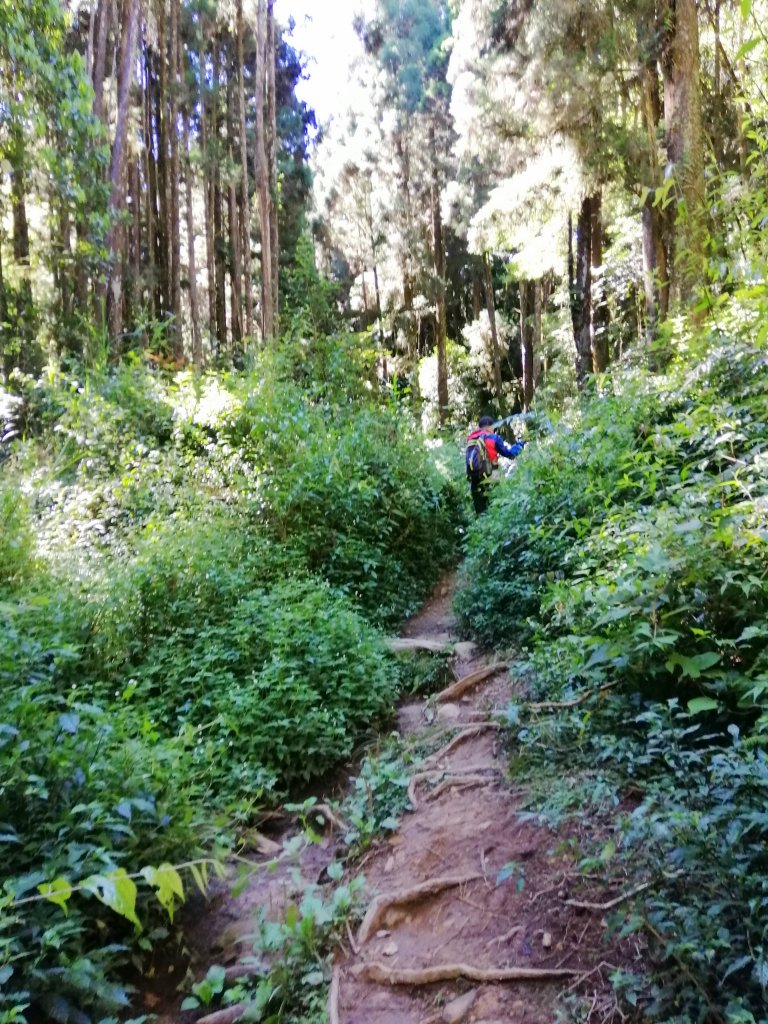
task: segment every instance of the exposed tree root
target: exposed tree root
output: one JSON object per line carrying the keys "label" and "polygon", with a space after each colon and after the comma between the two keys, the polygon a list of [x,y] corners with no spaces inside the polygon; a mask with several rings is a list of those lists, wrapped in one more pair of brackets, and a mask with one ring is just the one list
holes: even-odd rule
{"label": "exposed tree root", "polygon": [[340,1003],[340,971],[339,967],[334,967],[328,997],[328,1012],[329,1024],[340,1024],[339,1001]]}
{"label": "exposed tree root", "polygon": [[239,1003],[231,1006],[214,1012],[198,1019],[197,1024],[235,1024],[244,1017],[248,1008],[248,1004],[244,1003]]}
{"label": "exposed tree root", "polygon": [[465,784],[471,780],[472,784],[491,781],[487,776],[483,776],[482,780],[476,778],[482,773],[495,772],[495,766],[477,765],[465,767],[460,774],[456,775],[441,769],[435,769],[415,774],[409,781],[408,790],[408,796],[412,809],[416,810],[420,806],[416,791],[420,783],[440,779],[442,784],[426,796],[427,800],[433,799],[441,792],[452,786]]}
{"label": "exposed tree root", "polygon": [[566,709],[578,706],[586,701],[591,697],[605,692],[617,686],[618,682],[611,682],[595,690],[589,690],[583,693],[578,697],[569,701],[555,702],[545,702],[529,703],[524,706],[529,710],[536,711]]}
{"label": "exposed tree root", "polygon": [[419,986],[454,980],[461,978],[482,983],[495,983],[517,981],[548,981],[572,977],[580,972],[570,969],[543,969],[514,967],[506,968],[484,968],[468,964],[445,964],[417,969],[402,969],[390,968],[380,962],[372,962],[353,968],[354,973],[365,980],[381,984]]}
{"label": "exposed tree root", "polygon": [[463,728],[451,741],[438,751],[426,759],[423,766],[427,768],[431,765],[440,762],[459,745],[467,740],[472,738],[487,730],[500,728],[500,724],[496,722],[484,722],[480,723],[474,723]]}
{"label": "exposed tree root", "polygon": [[331,825],[342,832],[346,827],[344,823],[331,809],[326,803],[320,803],[310,807],[309,815],[320,815]]}
{"label": "exposed tree root", "polygon": [[627,900],[647,889],[651,886],[652,882],[645,882],[636,886],[630,890],[604,903],[597,903],[570,899],[565,901],[565,905],[578,909],[588,910],[598,912],[603,912],[612,909]]}
{"label": "exposed tree root", "polygon": [[430,801],[438,799],[447,790],[454,789],[464,789],[488,784],[493,781],[486,776],[465,774],[452,776],[445,779],[433,790],[427,795],[426,799]]}
{"label": "exposed tree root", "polygon": [[360,926],[357,939],[358,945],[362,946],[377,929],[381,920],[387,911],[395,907],[404,905],[438,893],[446,889],[460,886],[483,877],[479,872],[470,875],[439,878],[428,881],[407,890],[378,896],[371,903]]}
{"label": "exposed tree root", "polygon": [[444,642],[432,640],[428,638],[390,638],[385,641],[387,647],[394,652],[399,652],[419,650],[423,650],[435,653],[447,653],[453,651],[453,644],[450,640]]}
{"label": "exposed tree root", "polygon": [[256,963],[250,964],[242,963],[238,963],[227,968],[225,972],[225,979],[227,983],[234,982],[244,978],[260,978],[265,976],[268,972],[268,968],[262,963]]}
{"label": "exposed tree root", "polygon": [[497,663],[484,667],[458,680],[436,695],[436,703],[445,703],[459,698],[466,692],[486,679],[508,668],[507,663]]}

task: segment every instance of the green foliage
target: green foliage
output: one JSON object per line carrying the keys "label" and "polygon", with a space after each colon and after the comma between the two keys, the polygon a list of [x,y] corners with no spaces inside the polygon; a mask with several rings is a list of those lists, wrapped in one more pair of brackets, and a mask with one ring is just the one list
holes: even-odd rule
{"label": "green foliage", "polygon": [[522,745],[518,764],[568,765],[568,772],[583,771],[585,783],[547,795],[541,811],[553,820],[581,801],[616,808],[627,780],[644,794],[638,807],[622,817],[610,849],[635,872],[653,878],[653,887],[634,910],[617,912],[614,927],[648,934],[655,969],[652,981],[627,985],[652,1020],[704,1020],[713,1005],[739,1019],[759,1018],[765,1001],[765,777],[768,582],[765,453],[768,443],[768,362],[749,339],[764,317],[761,298],[750,297],[722,310],[719,328],[692,341],[662,379],[625,370],[549,436],[530,446],[510,482],[500,484],[489,514],[469,532],[467,565],[459,605],[466,628],[481,638],[526,643],[528,680],[531,693],[572,704],[556,714],[540,716],[511,707],[508,718]]}
{"label": "green foliage", "polygon": [[[383,645],[377,627],[412,610],[455,554],[461,490],[427,450],[412,420],[366,382],[367,353],[351,338],[291,341],[264,354],[255,369],[235,376],[162,378],[138,365],[86,376],[12,377],[2,407],[9,440],[0,497],[4,542],[0,563],[0,724],[4,769],[0,806],[6,873],[0,924],[1,1013],[82,1022],[124,1014],[129,997],[120,973],[174,933],[169,916],[180,901],[181,864],[204,886],[204,863],[255,811],[350,759],[358,743],[390,715],[404,673]],[[361,837],[368,827],[360,809]]]}

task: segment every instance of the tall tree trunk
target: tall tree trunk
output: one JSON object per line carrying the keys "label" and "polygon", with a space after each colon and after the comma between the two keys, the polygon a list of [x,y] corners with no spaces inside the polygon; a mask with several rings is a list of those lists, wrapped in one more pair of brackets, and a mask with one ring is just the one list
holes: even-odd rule
{"label": "tall tree trunk", "polygon": [[662,26],[662,60],[667,158],[676,179],[677,192],[680,202],[677,219],[675,274],[676,290],[682,301],[689,301],[705,278],[706,242],[703,129],[702,125],[698,17],[696,0],[661,0]]}
{"label": "tall tree trunk", "polygon": [[[238,181],[231,175],[227,188],[228,202],[229,252],[231,257],[230,270],[230,290],[231,312],[230,320],[233,352],[242,351],[243,333],[242,264],[241,252],[242,248],[242,234],[239,220],[238,203]],[[230,74],[227,85],[227,134],[229,159],[232,166],[236,166],[236,149],[234,96],[235,82]]]}
{"label": "tall tree trunk", "polygon": [[206,260],[208,304],[208,325],[211,338],[215,337],[216,313],[214,225],[213,218],[213,182],[209,132],[209,121],[210,99],[201,76],[200,90],[201,134],[201,144],[203,160],[203,189],[206,247]]}
{"label": "tall tree trunk", "polygon": [[410,154],[407,138],[403,129],[399,128],[394,135],[394,145],[398,168],[397,181],[405,218],[403,234],[405,244],[401,244],[401,267],[403,286],[403,309],[405,321],[406,345],[409,359],[417,359],[419,341],[413,309],[414,289],[411,261],[412,217]]}
{"label": "tall tree trunk", "polygon": [[267,43],[268,39],[266,0],[258,0],[256,35],[257,40],[256,59],[256,168],[259,196],[259,207],[261,259],[262,334],[265,341],[273,339],[275,332],[274,289],[272,279],[273,261],[271,251],[271,201],[265,136],[266,128]]}
{"label": "tall tree trunk", "polygon": [[212,135],[213,183],[212,197],[213,203],[213,222],[215,277],[215,331],[220,350],[227,348],[226,293],[226,268],[225,249],[226,243],[223,231],[223,205],[221,181],[221,149],[219,131],[220,73],[221,48],[219,41],[216,37],[213,43],[213,84],[211,131]]}
{"label": "tall tree trunk", "polygon": [[243,243],[242,247],[245,309],[245,333],[250,338],[254,336],[254,315],[251,261],[251,214],[248,163],[246,109],[244,75],[245,62],[244,57],[244,25],[242,0],[237,1],[237,55],[238,77],[238,100],[241,176],[241,215]]}
{"label": "tall tree trunk", "polygon": [[667,217],[656,201],[656,189],[662,184],[662,171],[659,155],[657,136],[662,115],[661,95],[658,69],[659,51],[658,33],[642,18],[636,22],[638,45],[641,56],[641,74],[640,78],[641,110],[646,139],[647,167],[649,186],[642,212],[643,258],[643,276],[646,317],[645,329],[647,343],[655,342],[658,332],[658,324],[666,318],[669,304],[669,265],[668,254],[671,250],[671,235]]}
{"label": "tall tree trunk", "polygon": [[105,118],[104,99],[104,85],[106,70],[107,43],[110,24],[113,0],[99,0],[96,12],[97,28],[93,64],[92,68],[93,100],[93,112],[97,120],[104,122]]}
{"label": "tall tree trunk", "polygon": [[486,251],[482,257],[483,264],[484,286],[486,305],[489,321],[491,337],[491,354],[493,378],[497,401],[503,413],[503,403],[500,348],[498,338],[493,281],[491,263],[488,253]]}
{"label": "tall tree trunk", "polygon": [[574,333],[576,377],[579,389],[583,389],[587,376],[592,370],[591,331],[591,197],[584,197],[581,204],[577,224],[575,266],[573,255],[572,223],[569,216],[569,277],[571,313]]}
{"label": "tall tree trunk", "polygon": [[278,223],[277,150],[276,104],[276,38],[274,12],[274,0],[267,0],[267,52],[266,76],[267,95],[266,148],[268,167],[270,202],[270,253],[272,261],[272,303],[275,334],[279,332],[279,256]]}
{"label": "tall tree trunk", "polygon": [[182,116],[184,135],[185,169],[185,195],[187,242],[187,254],[189,290],[190,322],[192,341],[192,358],[196,368],[202,367],[202,337],[200,328],[195,250],[195,232],[193,198],[193,167],[191,154],[190,129],[190,117],[188,109],[183,109]]}
{"label": "tall tree trunk", "polygon": [[110,264],[110,272],[108,298],[108,320],[110,337],[114,352],[118,352],[121,343],[123,298],[122,291],[122,233],[119,221],[125,205],[125,192],[124,188],[128,111],[136,43],[139,0],[125,0],[123,12],[123,34],[121,45],[118,86],[116,126],[110,165],[110,225],[107,241],[107,247]]}
{"label": "tall tree trunk", "polygon": [[526,411],[530,409],[533,400],[534,390],[534,353],[533,344],[534,326],[531,320],[531,315],[534,311],[534,283],[529,281],[519,281],[520,321],[521,356],[522,366],[522,390],[523,406]]}
{"label": "tall tree trunk", "polygon": [[429,128],[429,138],[432,167],[431,196],[431,204],[433,243],[433,262],[435,278],[436,298],[437,390],[440,422],[444,423],[447,419],[449,403],[447,358],[447,341],[445,267],[445,256],[441,212],[441,196],[434,123]]}
{"label": "tall tree trunk", "polygon": [[28,341],[32,336],[33,300],[30,276],[30,258],[29,227],[26,206],[26,147],[21,129],[17,124],[11,128],[11,144],[8,154],[11,170],[11,196],[13,227],[13,254],[14,262],[21,272],[19,290],[20,297],[18,327],[22,340]]}
{"label": "tall tree trunk", "polygon": [[[534,353],[543,353],[543,314],[547,298],[545,280],[541,278],[534,281],[534,310],[533,347]],[[533,392],[537,387],[543,371],[543,361],[540,355],[534,357],[533,378]]]}
{"label": "tall tree trunk", "polygon": [[179,127],[178,123],[180,79],[179,0],[170,0],[170,16],[169,63],[170,75],[169,116],[168,120],[170,149],[170,187],[169,191],[170,223],[169,229],[170,301],[171,322],[169,327],[171,351],[177,359],[183,356],[183,340],[181,296],[180,188]]}
{"label": "tall tree trunk", "polygon": [[591,279],[592,297],[591,336],[592,368],[595,373],[604,373],[609,362],[608,337],[609,313],[603,280],[603,246],[602,197],[600,191],[596,191],[591,198],[591,227],[590,231],[591,251]]}
{"label": "tall tree trunk", "polygon": [[141,204],[141,157],[139,156],[131,162],[130,179],[132,210],[132,225],[130,251],[132,324],[137,321],[143,306],[142,271],[142,227]]}

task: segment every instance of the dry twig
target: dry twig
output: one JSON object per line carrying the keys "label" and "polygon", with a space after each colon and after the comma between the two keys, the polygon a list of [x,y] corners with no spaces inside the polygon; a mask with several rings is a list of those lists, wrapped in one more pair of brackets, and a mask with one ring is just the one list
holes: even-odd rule
{"label": "dry twig", "polygon": [[426,799],[429,801],[438,799],[445,791],[455,788],[462,789],[485,785],[493,781],[486,776],[464,774],[448,777],[427,795]]}
{"label": "dry twig", "polygon": [[529,710],[537,711],[544,710],[550,710],[567,709],[578,706],[596,694],[600,694],[609,690],[618,685],[618,682],[611,682],[603,686],[596,690],[591,690],[586,691],[576,698],[570,701],[554,702],[545,702],[529,703],[524,706]]}
{"label": "dry twig", "polygon": [[451,741],[438,751],[426,759],[424,763],[424,768],[433,763],[439,763],[460,744],[487,730],[500,728],[499,722],[483,722],[481,723],[474,723],[463,728]]}

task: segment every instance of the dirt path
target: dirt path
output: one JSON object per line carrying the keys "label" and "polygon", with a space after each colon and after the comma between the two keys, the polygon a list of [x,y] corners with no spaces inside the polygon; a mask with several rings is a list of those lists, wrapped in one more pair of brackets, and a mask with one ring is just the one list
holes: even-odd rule
{"label": "dirt path", "polygon": [[[398,723],[405,742],[434,735],[437,751],[425,761],[410,782],[411,809],[396,832],[373,848],[353,871],[365,875],[368,910],[359,930],[336,956],[329,1006],[329,1024],[431,1024],[466,1021],[476,1024],[552,1024],[563,995],[570,987],[578,992],[595,1021],[611,1020],[612,996],[606,979],[612,967],[640,955],[626,946],[609,949],[603,940],[605,923],[599,908],[574,907],[567,902],[574,894],[584,900],[573,855],[590,823],[558,832],[520,819],[522,796],[506,778],[507,755],[494,716],[508,704],[514,686],[505,667],[483,674],[489,661],[470,644],[455,644],[452,665],[455,679],[487,675],[455,700],[447,694],[401,706]],[[259,907],[274,919],[306,888],[328,879],[325,872],[337,849],[331,834],[271,872],[257,874],[235,900],[223,889],[192,930],[191,943],[202,963],[236,964],[247,948]],[[453,645],[452,580],[444,581],[419,616],[407,624],[403,637]],[[200,1014],[162,1014],[162,1024],[198,1019]],[[604,892],[598,899],[607,901],[615,892]]]}

